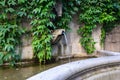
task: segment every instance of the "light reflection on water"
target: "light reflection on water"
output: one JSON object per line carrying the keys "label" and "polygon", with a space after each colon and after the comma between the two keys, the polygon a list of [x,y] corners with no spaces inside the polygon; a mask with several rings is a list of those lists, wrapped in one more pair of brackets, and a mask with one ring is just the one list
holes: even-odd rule
{"label": "light reflection on water", "polygon": [[[58,62],[46,65],[37,65],[26,67],[12,68],[0,68],[0,80],[25,80],[25,79],[34,75],[48,69],[62,64],[67,63],[70,61],[68,60],[60,60],[62,61],[58,61]],[[71,59],[71,61],[79,60],[84,59],[86,58],[77,58],[75,59]]]}
{"label": "light reflection on water", "polygon": [[41,65],[26,67],[20,68],[16,68],[2,69],[1,67],[0,72],[0,80],[24,80],[29,77],[40,72],[55,66],[57,66],[57,64],[50,64],[48,65],[42,65],[41,67]]}

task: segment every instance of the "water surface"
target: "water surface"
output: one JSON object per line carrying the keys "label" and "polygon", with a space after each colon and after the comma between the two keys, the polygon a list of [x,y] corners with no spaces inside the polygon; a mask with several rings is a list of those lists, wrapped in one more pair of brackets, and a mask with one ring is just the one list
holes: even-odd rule
{"label": "water surface", "polygon": [[62,64],[77,60],[86,59],[84,58],[74,58],[76,59],[72,59],[60,60],[60,61],[45,65],[41,65],[39,64],[25,67],[13,68],[2,68],[4,67],[0,68],[0,80],[25,80],[25,79],[34,75],[48,69]]}

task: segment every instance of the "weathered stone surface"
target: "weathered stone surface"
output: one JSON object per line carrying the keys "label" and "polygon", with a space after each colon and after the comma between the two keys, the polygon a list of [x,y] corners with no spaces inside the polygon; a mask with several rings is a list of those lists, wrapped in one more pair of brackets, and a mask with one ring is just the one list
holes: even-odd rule
{"label": "weathered stone surface", "polygon": [[27,46],[23,46],[22,48],[22,52],[21,57],[23,59],[33,59],[33,50],[31,45]]}
{"label": "weathered stone surface", "polygon": [[116,42],[120,42],[120,33],[115,33],[113,39],[115,39]]}
{"label": "weathered stone surface", "polygon": [[120,56],[120,53],[119,52],[115,52],[104,50],[98,50],[97,53],[98,56]]}
{"label": "weathered stone surface", "polygon": [[116,33],[120,33],[120,26],[119,24],[118,27],[116,27],[112,30]]}
{"label": "weathered stone surface", "polygon": [[112,35],[111,34],[107,34],[106,37],[105,41],[107,42],[111,42],[112,38]]}
{"label": "weathered stone surface", "polygon": [[96,42],[95,46],[96,50],[101,50],[102,48],[100,44],[101,33],[101,29],[102,25],[98,25],[97,28],[94,29],[92,33],[92,36],[95,42]]}
{"label": "weathered stone surface", "polygon": [[24,59],[33,59],[33,55],[32,42],[32,37],[28,34],[26,34],[22,36],[22,38],[21,43],[22,41],[21,50],[21,58]]}
{"label": "weathered stone surface", "polygon": [[58,29],[56,30],[52,33],[53,37],[52,42],[54,42],[57,38],[58,36],[63,34],[64,31],[65,33],[65,29]]}
{"label": "weathered stone surface", "polygon": [[67,41],[69,41],[68,45],[71,46],[71,53],[72,55],[81,54],[79,55],[83,54],[87,54],[86,53],[82,47],[80,43],[80,37],[81,39],[80,35],[78,35],[77,31],[81,25],[79,23],[78,25],[77,18],[78,20],[77,16],[74,16],[73,20],[71,21],[69,25],[71,29],[71,32],[69,34],[70,39]]}
{"label": "weathered stone surface", "polygon": [[[97,66],[101,66],[107,64],[117,63],[120,62],[120,56],[108,56],[110,57],[105,57],[95,58],[89,59],[78,61],[73,62],[58,66],[45,71],[37,74],[37,75],[31,77],[26,80],[69,80],[71,77],[72,76],[78,73],[84,71],[82,70],[87,70],[91,68],[93,68]],[[80,75],[79,76],[80,78]]]}
{"label": "weathered stone surface", "polygon": [[105,48],[103,49],[107,50],[110,49],[110,44],[109,46],[106,44],[109,44],[109,42],[105,42],[104,46]]}
{"label": "weathered stone surface", "polygon": [[120,52],[120,26],[116,27],[111,31],[111,32],[106,35],[105,44],[105,50],[116,51],[116,52]]}
{"label": "weathered stone surface", "polygon": [[[83,80],[120,80],[120,76],[119,73],[120,75],[120,70],[119,69],[117,70],[112,70],[99,73],[93,75]],[[78,80],[82,80],[80,79],[75,79]]]}
{"label": "weathered stone surface", "polygon": [[109,41],[109,45],[108,43],[106,47],[108,47],[104,50],[115,51],[116,47],[116,44],[114,43],[110,43]]}
{"label": "weathered stone surface", "polygon": [[[85,50],[83,48],[80,43],[80,37],[81,39],[80,35],[78,35],[77,31],[79,28],[80,27],[84,25],[85,24],[79,24],[78,19],[78,15],[74,15],[72,20],[69,24],[70,29],[71,29],[70,31],[66,31],[63,29],[62,29],[59,31],[56,30],[53,34],[53,36],[55,32],[56,33],[59,35],[63,32],[61,31],[65,31],[66,32],[66,36],[68,40],[67,41],[67,45],[64,44],[65,43],[64,39],[63,38],[60,40],[63,40],[59,43],[62,43],[63,45],[59,44],[58,42],[58,44],[53,46],[53,56],[55,53],[55,56],[59,54],[60,53],[64,54],[65,55],[87,55]],[[120,52],[120,26],[116,27],[111,31],[111,32],[106,35],[105,44],[105,45],[104,49],[107,50]],[[101,25],[97,25],[99,26],[93,30],[93,32],[92,37],[93,37],[95,42],[96,42],[95,46],[96,50],[100,50],[103,49],[100,45],[101,29]],[[32,39],[31,36],[23,35],[22,40],[22,52],[24,52],[24,53],[21,54],[24,55],[25,55],[25,58],[27,53],[26,52],[25,54],[26,45],[27,46],[31,46]],[[28,31],[32,28],[31,27],[29,23],[31,21],[23,21],[22,24],[22,26],[26,27]],[[31,51],[29,55],[33,56],[33,50],[28,50],[30,51],[26,51],[27,52],[28,52]],[[55,35],[53,40],[56,39],[57,35],[56,37]],[[62,46],[62,50],[60,46],[60,45]],[[32,49],[32,48],[33,47],[29,48]],[[23,58],[23,56],[21,57]]]}
{"label": "weathered stone surface", "polygon": [[28,20],[24,19],[23,21],[22,19],[22,26],[27,29],[27,31],[31,30],[32,26],[30,24],[30,20]]}
{"label": "weathered stone surface", "polygon": [[31,45],[32,41],[32,37],[29,35],[23,35],[22,38],[21,43],[22,41],[22,46],[26,46]]}

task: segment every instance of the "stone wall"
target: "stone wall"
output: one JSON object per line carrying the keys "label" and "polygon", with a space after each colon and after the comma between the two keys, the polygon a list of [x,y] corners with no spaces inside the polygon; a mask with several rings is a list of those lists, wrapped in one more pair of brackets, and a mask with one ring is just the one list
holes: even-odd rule
{"label": "stone wall", "polygon": [[22,53],[21,56],[22,59],[32,59],[33,57],[33,51],[31,43],[32,43],[32,37],[30,35],[26,34],[27,35],[23,35],[22,40],[22,44],[21,48],[22,46],[21,53]]}
{"label": "stone wall", "polygon": [[116,27],[110,32],[106,35],[105,44],[105,45],[104,49],[107,50],[111,51],[120,52],[120,25],[117,27]]}
{"label": "stone wall", "polygon": [[[52,51],[53,55],[59,56],[57,55],[68,55],[81,56],[85,56],[87,55],[85,51],[81,45],[80,42],[80,37],[81,39],[80,35],[77,34],[77,30],[80,29],[78,28],[84,24],[79,24],[78,20],[78,16],[76,15],[74,15],[72,20],[69,24],[69,26],[71,30],[69,31],[65,31],[66,33],[67,38],[68,42],[67,40],[67,45],[65,44],[66,45],[62,44],[64,45],[60,45],[65,42],[63,41],[65,40],[62,36],[62,38],[58,44],[54,45],[53,46],[53,53]],[[120,26],[117,27],[110,32],[110,33],[106,35],[105,44],[105,45],[104,49],[107,50],[113,51],[120,52]],[[23,35],[22,39],[21,54],[22,59],[32,59],[33,57],[33,50],[31,45],[32,39],[31,35],[29,33],[24,35]],[[96,46],[96,50],[102,50],[101,46],[100,45],[100,41],[101,29],[101,25],[97,25],[99,26],[93,30],[93,31],[92,38],[93,36],[95,43],[96,41],[95,48]],[[21,24],[27,28],[27,30],[30,30],[31,28],[32,27],[28,24],[29,22],[30,21],[25,21]]]}
{"label": "stone wall", "polygon": [[95,45],[96,51],[99,50],[103,49],[102,48],[100,44],[101,34],[101,28],[102,26],[101,25],[97,25],[97,26],[93,31],[92,36],[94,40],[96,43]]}
{"label": "stone wall", "polygon": [[67,32],[68,41],[69,51],[70,49],[70,54],[77,56],[86,55],[86,53],[82,47],[80,43],[80,38],[81,38],[79,34],[78,36],[77,30],[78,30],[80,26],[83,26],[79,24],[78,20],[78,16],[76,15],[74,16],[73,17],[73,18],[69,25],[69,26],[71,30],[70,32]]}
{"label": "stone wall", "polygon": [[[75,16],[74,14],[73,19],[70,23],[69,25],[71,29],[71,31],[69,32],[67,32],[68,43],[70,54],[74,55],[75,56],[86,56],[87,54],[80,43],[80,37],[81,39],[80,35],[78,35],[77,31],[79,28],[79,27],[83,26],[83,24],[79,24],[78,20],[78,16],[76,14]],[[92,36],[95,42],[96,42],[95,46],[96,50],[101,50],[102,49],[100,45],[100,41],[101,29],[101,25],[98,25],[93,31]]]}
{"label": "stone wall", "polygon": [[[74,15],[72,20],[69,24],[69,26],[71,30],[69,31],[65,31],[67,39],[67,45],[63,43],[65,43],[65,39],[64,36],[62,36],[60,41],[56,44],[55,44],[51,47],[53,48],[52,53],[53,56],[64,56],[68,55],[67,56],[71,55],[76,56],[86,56],[87,54],[83,48],[80,43],[80,37],[81,39],[80,35],[78,35],[77,31],[79,28],[79,27],[83,26],[83,24],[79,24],[78,20],[78,16],[76,15]],[[24,34],[22,38],[21,54],[22,59],[32,59],[33,57],[33,50],[31,45],[32,39],[31,35],[28,33],[29,34]],[[93,33],[92,35],[96,43],[95,48],[96,46],[96,50],[101,50],[100,42],[101,26],[102,25],[98,25],[98,27],[94,29]],[[23,21],[22,25],[25,26],[28,31],[32,28],[31,27],[28,23],[30,22],[28,21]]]}
{"label": "stone wall", "polygon": [[[31,33],[26,33],[26,34],[23,35],[21,39],[22,44],[21,45],[21,52],[20,50],[21,54],[21,58],[24,59],[32,59],[33,57],[33,51],[31,43],[32,43],[32,37]],[[31,27],[29,23],[30,23],[30,21],[25,19],[22,21],[22,25],[27,31],[28,32],[31,30]]]}

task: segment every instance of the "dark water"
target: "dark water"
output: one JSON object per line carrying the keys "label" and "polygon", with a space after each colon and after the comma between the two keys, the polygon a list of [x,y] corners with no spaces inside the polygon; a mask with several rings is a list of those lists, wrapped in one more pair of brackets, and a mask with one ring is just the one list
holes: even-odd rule
{"label": "dark water", "polygon": [[40,72],[55,66],[57,66],[57,64],[51,64],[47,65],[43,65],[41,66],[42,65],[32,66],[27,67],[15,68],[7,68],[9,69],[1,68],[0,71],[0,80],[24,80],[29,77]]}
{"label": "dark water", "polygon": [[77,60],[86,59],[84,58],[75,58],[77,59],[73,59],[61,60],[57,62],[51,64],[43,65],[38,65],[40,64],[31,66],[24,67],[14,68],[0,68],[0,80],[23,80],[27,79],[27,78],[32,76],[43,71],[56,66],[66,63]]}

